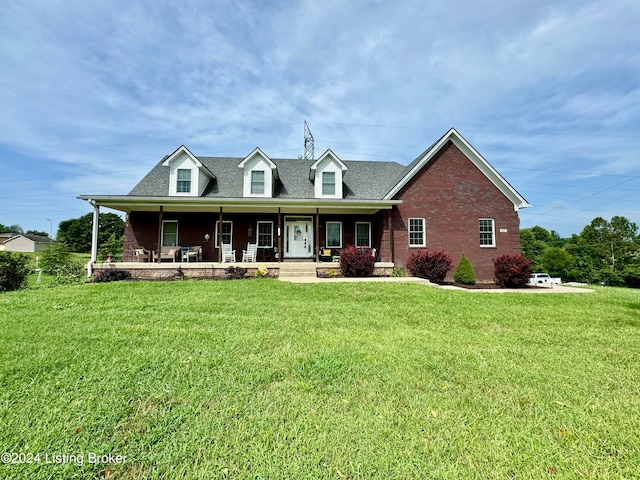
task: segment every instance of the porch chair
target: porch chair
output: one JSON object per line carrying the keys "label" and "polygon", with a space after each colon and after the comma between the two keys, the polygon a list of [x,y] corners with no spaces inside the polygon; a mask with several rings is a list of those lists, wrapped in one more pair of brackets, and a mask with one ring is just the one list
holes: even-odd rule
{"label": "porch chair", "polygon": [[137,247],[132,249],[133,251],[133,256],[134,262],[149,262],[151,257],[151,252],[147,250],[142,247]]}
{"label": "porch chair", "polygon": [[232,245],[230,244],[224,244],[223,242],[222,247],[222,263],[224,263],[228,261],[233,262],[237,261],[236,260],[236,251],[232,249]]}
{"label": "porch chair", "polygon": [[333,261],[332,254],[332,250],[329,248],[321,248],[319,251],[319,257],[320,261],[325,262],[331,262]]}
{"label": "porch chair", "polygon": [[163,246],[160,252],[160,256],[161,262],[165,260],[171,260],[172,262],[176,262],[177,253],[181,250],[181,246],[175,246],[169,247]]}
{"label": "porch chair", "polygon": [[202,261],[202,246],[195,246],[187,249],[183,249],[182,258],[182,262],[186,261],[187,263],[191,261],[195,261],[197,262]]}
{"label": "porch chair", "polygon": [[247,249],[243,250],[242,261],[243,262],[256,262],[257,254],[257,243],[253,244],[249,243],[247,245]]}

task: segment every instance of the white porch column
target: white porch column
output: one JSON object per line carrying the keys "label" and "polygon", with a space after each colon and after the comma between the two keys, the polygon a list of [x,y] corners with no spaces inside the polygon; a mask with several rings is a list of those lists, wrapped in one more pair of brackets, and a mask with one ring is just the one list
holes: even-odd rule
{"label": "white porch column", "polygon": [[93,265],[97,260],[98,239],[99,217],[100,210],[99,206],[94,201],[90,201],[94,208],[93,216],[92,233],[91,258],[87,265],[87,276],[92,277]]}

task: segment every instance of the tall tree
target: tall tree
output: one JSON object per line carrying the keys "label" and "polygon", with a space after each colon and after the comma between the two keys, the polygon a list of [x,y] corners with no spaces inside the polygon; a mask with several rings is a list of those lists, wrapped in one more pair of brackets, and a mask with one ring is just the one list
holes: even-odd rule
{"label": "tall tree", "polygon": [[18,233],[22,234],[23,230],[21,226],[19,225],[14,225],[8,226],[1,224],[0,225],[0,233]]}
{"label": "tall tree", "polygon": [[556,232],[550,232],[542,227],[538,226],[521,230],[520,235],[522,255],[532,261],[532,267],[534,271],[540,271],[544,270],[544,254],[547,249],[554,246],[559,246],[558,241],[563,242]]}
{"label": "tall tree", "polygon": [[25,232],[25,235],[34,235],[38,236],[49,237],[49,233],[42,231],[33,230],[29,230]]}
{"label": "tall tree", "polygon": [[623,284],[623,272],[626,267],[638,261],[638,257],[640,250],[640,237],[638,233],[638,225],[621,216],[614,216],[610,222],[601,217],[596,217],[589,225],[585,226],[580,235],[574,235],[567,246],[568,251],[577,258],[576,265],[591,281],[596,282],[600,281],[609,284]]}
{"label": "tall tree", "polygon": [[[79,252],[84,253],[90,251],[92,230],[93,216],[91,212],[79,218],[67,220],[60,222],[57,235],[58,241],[66,243],[70,252]],[[99,219],[98,242],[103,243],[113,241],[112,236],[116,239],[123,239],[124,231],[124,222],[120,216],[112,213],[101,213]]]}

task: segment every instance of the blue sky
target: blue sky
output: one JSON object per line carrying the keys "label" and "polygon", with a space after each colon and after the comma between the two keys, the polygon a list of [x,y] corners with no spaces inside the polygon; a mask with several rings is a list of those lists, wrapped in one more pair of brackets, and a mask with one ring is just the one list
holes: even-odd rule
{"label": "blue sky", "polygon": [[637,0],[565,1],[528,0],[448,1],[403,0],[395,1],[243,1],[30,0],[5,3],[0,21],[0,223],[47,231],[63,220],[79,217],[92,210],[77,194],[125,194],[164,156],[184,144],[196,155],[244,157],[258,145],[270,156],[295,158],[303,153],[303,123],[306,119],[315,138],[316,153],[330,148],[344,160],[386,160],[407,164],[453,126],[534,206],[521,211],[521,227],[541,226],[565,236],[580,232],[593,218],[622,215],[640,224],[640,4]]}

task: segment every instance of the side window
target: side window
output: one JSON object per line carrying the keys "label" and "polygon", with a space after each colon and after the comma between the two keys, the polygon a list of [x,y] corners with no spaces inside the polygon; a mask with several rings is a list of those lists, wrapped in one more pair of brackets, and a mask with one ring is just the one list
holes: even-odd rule
{"label": "side window", "polygon": [[480,247],[496,247],[495,236],[494,219],[482,218],[484,219],[479,219],[479,229]]}
{"label": "side window", "polygon": [[409,218],[409,247],[422,247],[426,246],[425,218]]}

